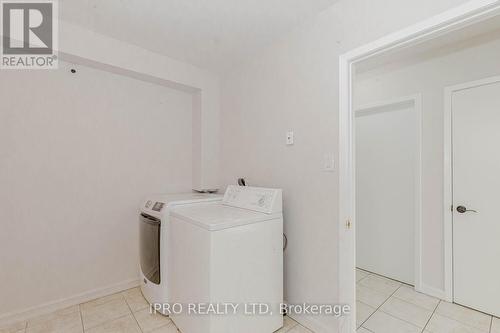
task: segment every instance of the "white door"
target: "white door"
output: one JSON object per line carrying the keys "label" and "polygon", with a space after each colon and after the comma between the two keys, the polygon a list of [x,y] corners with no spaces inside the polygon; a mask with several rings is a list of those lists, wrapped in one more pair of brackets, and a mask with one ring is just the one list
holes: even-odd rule
{"label": "white door", "polygon": [[454,92],[452,96],[453,188],[453,256],[454,302],[500,317],[500,145],[500,81]]}
{"label": "white door", "polygon": [[413,101],[399,104],[391,104],[356,111],[356,259],[357,267],[410,284],[414,284],[415,250],[415,233],[418,192],[417,186],[418,166],[418,118]]}

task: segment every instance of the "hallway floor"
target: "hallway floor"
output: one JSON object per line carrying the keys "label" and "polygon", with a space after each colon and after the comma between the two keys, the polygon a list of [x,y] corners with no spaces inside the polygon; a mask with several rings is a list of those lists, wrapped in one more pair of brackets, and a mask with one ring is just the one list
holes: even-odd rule
{"label": "hallway floor", "polygon": [[491,316],[471,309],[437,299],[414,291],[413,287],[381,276],[357,269],[356,273],[357,287],[357,319],[358,333],[416,333],[420,332],[429,333],[500,333],[500,319]]}

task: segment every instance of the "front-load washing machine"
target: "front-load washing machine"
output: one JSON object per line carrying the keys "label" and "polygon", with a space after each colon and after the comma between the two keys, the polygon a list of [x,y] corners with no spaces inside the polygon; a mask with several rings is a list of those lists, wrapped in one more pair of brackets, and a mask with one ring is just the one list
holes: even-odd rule
{"label": "front-load washing machine", "polygon": [[178,194],[151,195],[145,199],[140,207],[140,213],[139,217],[140,225],[140,274],[141,280],[140,285],[143,294],[150,304],[163,304],[168,303],[167,274],[168,264],[167,266],[168,257],[167,238],[169,231],[169,222],[170,212],[173,207],[195,205],[203,202],[207,203],[221,201],[222,197],[221,195],[199,193],[186,193]]}
{"label": "front-load washing machine", "polygon": [[172,319],[182,333],[272,333],[283,326],[283,318],[279,308],[283,300],[283,237],[282,194],[280,189],[228,186],[222,202],[203,203],[191,206],[177,206],[172,209],[168,244],[171,257],[169,261],[169,294],[170,302],[184,305],[183,310],[171,314]]}

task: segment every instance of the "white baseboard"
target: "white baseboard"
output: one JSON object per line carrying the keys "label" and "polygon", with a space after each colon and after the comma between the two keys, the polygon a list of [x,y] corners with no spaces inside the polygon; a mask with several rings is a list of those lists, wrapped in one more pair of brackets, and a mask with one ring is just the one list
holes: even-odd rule
{"label": "white baseboard", "polygon": [[447,298],[446,294],[444,290],[429,286],[423,283],[420,288],[416,289],[418,288],[414,289],[418,292],[420,292],[443,300],[447,300]]}
{"label": "white baseboard", "polygon": [[49,302],[22,310],[4,314],[0,314],[0,326],[6,325],[17,322],[24,321],[35,317],[53,312],[71,306],[86,302],[139,286],[139,279],[130,279],[119,283],[85,292],[55,301]]}

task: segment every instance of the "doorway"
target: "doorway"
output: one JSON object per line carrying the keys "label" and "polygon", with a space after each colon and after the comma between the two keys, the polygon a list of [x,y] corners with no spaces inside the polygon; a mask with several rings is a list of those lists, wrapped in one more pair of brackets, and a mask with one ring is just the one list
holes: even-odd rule
{"label": "doorway", "polygon": [[452,272],[452,278],[448,283],[454,302],[487,313],[500,317],[500,286],[499,282],[500,270],[499,266],[494,264],[500,256],[500,246],[498,246],[498,235],[500,235],[500,225],[497,211],[500,183],[498,172],[500,168],[500,155],[498,151],[500,136],[498,129],[500,122],[500,76],[466,83],[447,88],[445,95],[447,106],[445,110],[445,151],[447,163],[445,167],[445,191],[448,210],[445,220],[448,239],[448,270]]}
{"label": "doorway", "polygon": [[[390,55],[400,51],[410,53],[415,51],[410,47],[436,44],[440,37],[452,38],[459,35],[468,28],[486,21],[497,16],[500,12],[500,4],[496,2],[486,2],[466,5],[422,23],[386,37],[343,55],[340,61],[340,162],[339,166],[340,194],[339,237],[339,294],[340,302],[352,304],[355,309],[356,282],[355,271],[356,245],[355,236],[358,223],[356,212],[356,157],[354,148],[356,137],[354,129],[356,121],[355,116],[356,104],[353,99],[353,85],[356,66],[362,62],[372,60],[381,55]],[[434,308],[437,318],[445,313],[459,312],[470,310],[445,301],[453,301],[453,291],[448,288],[453,285],[453,264],[448,266],[448,258],[453,258],[453,253],[449,251],[448,228],[442,216],[450,213],[450,205],[447,205],[448,213],[443,212],[440,219],[431,225],[438,225],[444,230],[434,239],[445,238],[444,253],[435,253],[435,261],[424,268],[425,279],[422,283],[422,289],[429,295],[435,296],[439,305]],[[492,323],[491,315],[478,312],[475,328],[488,332]],[[354,317],[339,320],[339,328],[340,332],[353,332],[357,326]],[[423,253],[429,257],[434,253],[427,248],[430,243],[423,247]],[[443,204],[446,195],[441,189],[439,201]],[[435,329],[441,324],[438,320],[430,324]],[[388,322],[387,317],[381,316],[377,322]],[[455,325],[461,325],[456,317],[451,319]],[[369,273],[357,271],[360,277]],[[489,75],[482,75],[477,78],[486,77]],[[439,273],[439,266],[444,272]],[[444,321],[451,318],[444,316]],[[394,93],[399,88],[394,87]],[[440,96],[443,100],[443,90]],[[443,153],[441,146],[441,158]],[[364,309],[358,309],[360,313]],[[456,82],[466,82],[458,80]]]}

